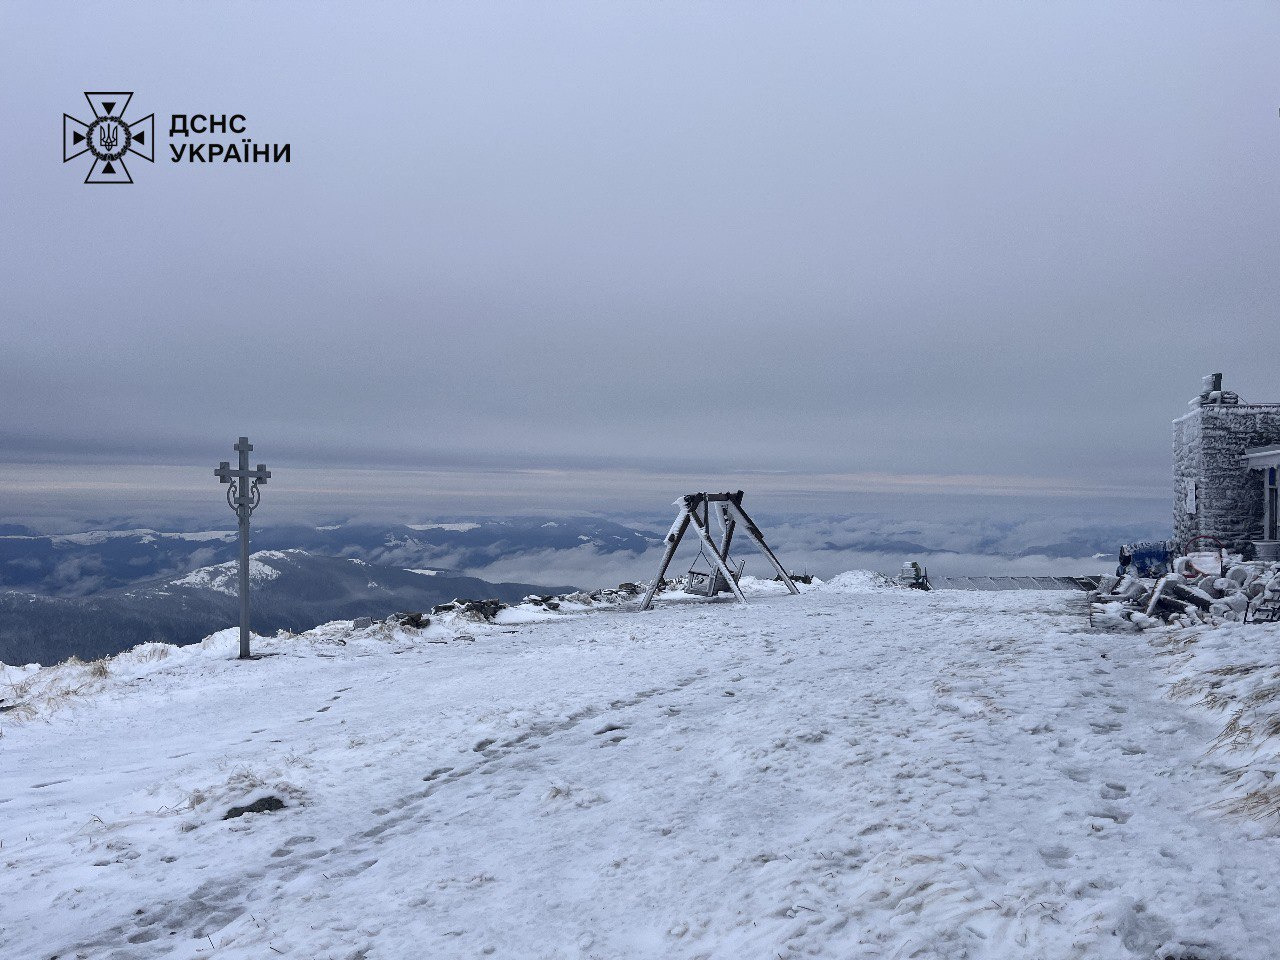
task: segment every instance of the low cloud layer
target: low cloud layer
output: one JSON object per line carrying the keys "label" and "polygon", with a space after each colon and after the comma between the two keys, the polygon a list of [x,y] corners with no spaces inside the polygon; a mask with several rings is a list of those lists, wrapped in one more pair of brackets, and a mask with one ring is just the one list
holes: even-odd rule
{"label": "low cloud layer", "polygon": [[[923,562],[934,576],[967,575],[1089,575],[1113,571],[1120,543],[1166,535],[1158,522],[1089,523],[1084,517],[1034,518],[1002,521],[902,521],[884,517],[862,516],[851,518],[793,518],[762,525],[768,542],[788,570],[827,578],[849,569],[866,569],[895,573],[906,559]],[[470,566],[468,572],[490,580],[569,582],[590,588],[653,578],[663,549],[658,545],[641,554],[602,552],[592,545],[570,550],[523,552],[497,558],[493,563]],[[773,577],[769,563],[750,542],[739,536],[733,549],[734,559],[747,561],[747,574]],[[689,534],[674,559],[668,577],[683,573],[696,563],[701,570],[709,565],[698,561],[698,542]],[[443,566],[455,565],[457,558],[443,551],[438,559]]]}

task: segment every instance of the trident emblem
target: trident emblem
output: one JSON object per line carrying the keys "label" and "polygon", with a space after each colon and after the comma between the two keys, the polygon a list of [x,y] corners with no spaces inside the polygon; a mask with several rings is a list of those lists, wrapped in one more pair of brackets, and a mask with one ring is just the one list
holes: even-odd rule
{"label": "trident emblem", "polygon": [[109,151],[114,150],[118,143],[119,129],[117,124],[105,123],[99,127],[100,141],[101,146]]}

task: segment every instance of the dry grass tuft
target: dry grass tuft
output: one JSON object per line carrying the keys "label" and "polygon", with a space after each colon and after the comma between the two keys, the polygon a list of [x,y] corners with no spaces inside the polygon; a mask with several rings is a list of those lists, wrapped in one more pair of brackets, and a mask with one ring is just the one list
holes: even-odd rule
{"label": "dry grass tuft", "polygon": [[1216,668],[1207,671],[1210,675],[1226,677],[1245,676],[1262,669],[1262,664],[1234,664]]}
{"label": "dry grass tuft", "polygon": [[1247,694],[1241,701],[1249,707],[1257,707],[1267,703],[1280,701],[1280,681],[1272,680]]}
{"label": "dry grass tuft", "polygon": [[1239,709],[1230,717],[1222,730],[1213,742],[1213,749],[1239,750],[1251,746],[1253,739],[1253,729],[1245,720],[1245,711]]}
{"label": "dry grass tuft", "polygon": [[109,662],[107,658],[102,658],[87,664],[86,669],[89,676],[98,679],[105,679],[110,675]]}
{"label": "dry grass tuft", "polygon": [[1235,816],[1259,820],[1280,817],[1280,641],[1280,633],[1218,631],[1194,628],[1150,640],[1163,656],[1169,656],[1170,698],[1188,701],[1223,715],[1222,725],[1207,752],[1239,757],[1235,767],[1223,773],[1223,798],[1214,808]]}
{"label": "dry grass tuft", "polygon": [[168,659],[176,648],[166,644],[151,641],[116,655],[87,662],[74,655],[55,665],[42,668],[18,681],[6,685],[8,693],[4,698],[10,708],[3,713],[4,719],[25,721],[50,714],[70,704],[76,699],[100,692],[107,687],[114,674],[128,671],[137,665]]}
{"label": "dry grass tuft", "polygon": [[1240,797],[1225,801],[1217,806],[1228,813],[1239,817],[1258,820],[1276,817],[1280,817],[1280,785],[1252,790]]}

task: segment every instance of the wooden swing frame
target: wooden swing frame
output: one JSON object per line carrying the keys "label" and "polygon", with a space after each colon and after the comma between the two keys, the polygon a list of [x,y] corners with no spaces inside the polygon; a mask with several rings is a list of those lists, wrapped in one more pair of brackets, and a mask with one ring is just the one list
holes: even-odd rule
{"label": "wooden swing frame", "polygon": [[[729,550],[737,525],[741,524],[747,535],[767,558],[791,594],[800,594],[798,588],[766,543],[761,532],[742,507],[743,491],[733,493],[697,493],[684,496],[674,503],[679,509],[677,517],[665,539],[666,547],[659,570],[639,606],[640,611],[649,609],[666,572],[686,531],[692,524],[702,544],[703,550],[713,568],[711,575],[714,590],[718,573],[739,602],[747,601],[735,576],[728,566]],[[709,517],[712,503],[718,512],[724,531],[720,546],[714,542],[709,531]]]}

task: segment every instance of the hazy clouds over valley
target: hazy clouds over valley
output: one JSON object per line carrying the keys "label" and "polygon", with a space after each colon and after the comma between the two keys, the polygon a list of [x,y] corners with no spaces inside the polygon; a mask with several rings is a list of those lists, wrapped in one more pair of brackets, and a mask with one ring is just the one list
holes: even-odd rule
{"label": "hazy clouds over valley", "polygon": [[[911,520],[874,512],[835,516],[753,512],[771,545],[790,569],[823,577],[858,567],[892,572],[907,558],[926,562],[934,574],[1097,573],[1108,569],[1121,542],[1165,536],[1157,509],[1149,520],[1128,520],[1123,502],[1089,512],[1029,501],[1016,505],[1019,512],[993,517],[989,504],[972,504],[973,515],[924,509]],[[476,517],[420,518],[410,525],[365,519],[317,524],[264,523],[254,531],[253,549],[301,549],[316,555],[356,559],[385,567],[447,569],[493,581],[570,584],[591,588],[653,577],[670,517],[656,513],[606,518],[581,515],[494,518]],[[181,576],[190,570],[233,559],[236,548],[233,530],[226,522],[201,527],[199,516],[177,525],[187,533],[161,532],[121,519],[110,532],[71,532],[44,537],[35,529],[10,523],[0,530],[0,588],[65,597],[86,596],[139,581]],[[734,553],[748,562],[748,573],[765,574],[767,567],[750,544],[740,539]],[[676,556],[676,569],[688,569],[698,551],[691,538]]]}

